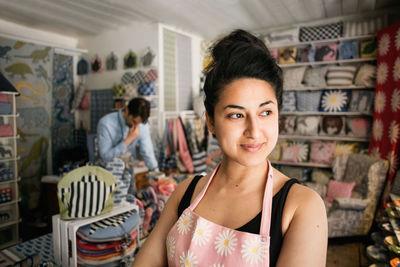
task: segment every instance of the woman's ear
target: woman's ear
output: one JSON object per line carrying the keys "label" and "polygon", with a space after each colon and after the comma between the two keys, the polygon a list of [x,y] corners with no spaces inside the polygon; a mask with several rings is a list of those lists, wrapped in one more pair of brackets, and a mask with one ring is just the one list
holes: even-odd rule
{"label": "woman's ear", "polygon": [[205,113],[207,126],[208,130],[214,135],[215,135],[214,126],[214,122],[213,120],[209,115],[207,111]]}

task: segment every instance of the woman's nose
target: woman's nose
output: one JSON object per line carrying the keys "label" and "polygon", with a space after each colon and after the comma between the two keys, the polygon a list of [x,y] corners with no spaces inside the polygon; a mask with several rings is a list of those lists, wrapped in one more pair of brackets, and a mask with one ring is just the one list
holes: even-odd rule
{"label": "woman's nose", "polygon": [[254,139],[259,137],[261,133],[259,126],[259,124],[257,118],[249,116],[247,118],[247,123],[245,132],[245,136]]}

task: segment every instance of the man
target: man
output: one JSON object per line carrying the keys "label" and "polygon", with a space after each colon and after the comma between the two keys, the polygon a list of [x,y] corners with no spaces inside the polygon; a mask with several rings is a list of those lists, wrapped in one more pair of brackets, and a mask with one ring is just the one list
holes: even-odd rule
{"label": "man", "polygon": [[150,103],[146,100],[142,98],[133,98],[125,108],[115,112],[106,115],[100,119],[97,129],[99,152],[100,156],[104,162],[109,161],[116,157],[119,157],[129,151],[134,158],[136,155],[136,147],[139,145],[140,153],[144,160],[146,165],[149,170],[158,170],[158,165],[155,156],[149,128],[147,121],[150,114]]}

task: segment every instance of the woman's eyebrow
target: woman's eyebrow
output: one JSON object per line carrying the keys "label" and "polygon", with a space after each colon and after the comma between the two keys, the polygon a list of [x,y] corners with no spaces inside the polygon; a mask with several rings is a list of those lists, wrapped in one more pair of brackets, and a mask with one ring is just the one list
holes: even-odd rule
{"label": "woman's eyebrow", "polygon": [[[245,108],[241,106],[237,105],[235,105],[231,104],[226,106],[225,105],[224,110],[230,108],[239,109],[244,110]],[[266,101],[260,104],[259,107],[262,107],[266,105],[273,104],[275,103],[271,100],[267,100],[269,101]]]}

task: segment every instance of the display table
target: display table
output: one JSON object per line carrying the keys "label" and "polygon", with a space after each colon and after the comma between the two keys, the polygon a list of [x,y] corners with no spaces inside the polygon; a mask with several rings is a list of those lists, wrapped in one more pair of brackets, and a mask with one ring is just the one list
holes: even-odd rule
{"label": "display table", "polygon": [[52,232],[48,234],[44,235],[28,241],[19,244],[0,251],[0,262],[0,266],[4,266],[1,263],[6,257],[11,257],[18,261],[23,261],[24,259],[28,259],[33,256],[38,255],[38,259],[40,260],[40,266],[57,266],[54,259],[53,254]]}

